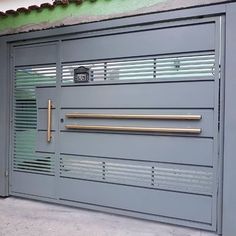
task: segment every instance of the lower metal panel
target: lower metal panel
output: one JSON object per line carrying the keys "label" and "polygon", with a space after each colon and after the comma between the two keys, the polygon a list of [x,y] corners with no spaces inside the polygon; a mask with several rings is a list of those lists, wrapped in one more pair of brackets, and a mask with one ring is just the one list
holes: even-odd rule
{"label": "lower metal panel", "polygon": [[188,227],[197,228],[205,230],[209,230],[212,231],[212,225],[210,224],[206,224],[194,222],[190,221],[167,217],[157,216],[144,214],[139,212],[126,211],[124,210],[112,208],[101,206],[88,204],[76,201],[60,199],[54,199],[42,197],[21,193],[11,192],[11,195],[22,198],[28,199],[32,199],[44,202],[61,204],[72,207],[70,206],[76,207],[87,210],[98,211],[108,213],[115,214],[123,216],[132,217],[140,219],[155,221],[177,225]]}
{"label": "lower metal panel", "polygon": [[[128,211],[144,213],[152,215],[156,215],[180,219],[184,219],[207,224],[211,224],[211,215],[212,201],[211,197],[203,196],[198,196],[191,194],[186,194],[174,192],[155,190],[136,188],[138,187],[123,186],[108,184],[76,180],[62,179],[60,180],[59,189],[64,190],[59,193],[60,199],[83,202],[84,203],[114,208]],[[82,191],[78,191],[79,188]]]}
{"label": "lower metal panel", "polygon": [[42,175],[28,173],[20,172],[14,172],[12,175],[12,186],[11,190],[14,195],[14,193],[23,194],[21,193],[36,196],[43,197],[55,199],[55,178],[54,176]]}

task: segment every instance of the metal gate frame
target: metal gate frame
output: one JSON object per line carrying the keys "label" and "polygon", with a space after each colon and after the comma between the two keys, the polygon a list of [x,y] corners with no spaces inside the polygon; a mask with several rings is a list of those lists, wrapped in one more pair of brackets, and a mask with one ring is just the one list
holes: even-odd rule
{"label": "metal gate frame", "polygon": [[[236,172],[234,171],[236,167],[236,160],[234,156],[235,147],[234,142],[236,139],[236,123],[234,119],[236,114],[234,101],[236,100],[236,83],[234,69],[236,62],[236,49],[235,45],[236,37],[236,29],[233,24],[236,20],[236,3],[230,3],[203,7],[199,7],[190,9],[173,11],[169,12],[130,17],[119,19],[79,25],[56,29],[0,37],[0,48],[1,52],[0,57],[1,66],[0,71],[0,98],[2,102],[1,106],[0,121],[0,151],[0,196],[9,196],[8,179],[9,153],[11,153],[12,147],[10,144],[10,127],[12,122],[10,114],[11,108],[11,98],[12,92],[11,90],[12,76],[10,72],[10,44],[18,45],[25,41],[24,44],[33,43],[38,43],[51,42],[57,39],[61,35],[67,35],[82,32],[89,32],[95,30],[99,31],[106,29],[112,29],[124,26],[134,26],[146,23],[179,20],[189,18],[204,16],[208,16],[225,15],[225,21],[221,22],[226,24],[226,31],[224,36],[226,37],[226,48],[222,48],[225,52],[225,67],[222,64],[222,72],[225,69],[225,89],[223,94],[225,94],[225,100],[223,96],[221,98],[222,106],[225,102],[225,111],[222,117],[220,127],[224,128],[224,133],[221,138],[221,146],[218,152],[224,155],[224,164],[223,201],[219,196],[218,233],[221,233],[221,217],[222,213],[221,208],[223,204],[223,236],[231,236],[236,234],[236,226],[234,220],[234,214],[236,210],[236,189],[232,182],[236,177]],[[222,195],[222,189],[219,189],[219,194]]]}
{"label": "metal gate frame", "polygon": [[[221,48],[222,26],[223,17],[215,16],[212,16],[201,19],[194,19],[191,17],[187,19],[170,22],[165,22],[153,24],[147,24],[133,27],[133,25],[123,28],[119,28],[110,30],[104,29],[103,32],[98,31],[93,33],[87,32],[81,32],[80,34],[64,35],[58,38],[53,42],[40,42],[36,44],[27,41],[27,44],[19,42],[11,44],[12,62],[12,72],[16,66],[18,66],[56,63],[57,71],[57,76],[56,86],[57,90],[55,95],[57,99],[53,99],[55,108],[60,107],[61,79],[62,69],[63,62],[68,60],[77,61],[77,54],[73,54],[74,50],[71,46],[70,42],[79,38],[86,38],[100,36],[110,35],[114,35],[114,41],[111,41],[116,44],[117,37],[125,33],[138,32],[142,33],[158,29],[168,28],[182,26],[186,27],[190,25],[194,27],[214,24],[215,29],[214,36],[208,38],[204,41],[213,43],[207,43],[205,48],[201,43],[193,50],[201,50],[203,48],[206,50],[215,50],[216,63],[215,80],[214,79],[215,89],[214,94],[216,95],[214,101],[214,117],[218,120],[218,90],[221,85],[217,83],[218,79],[222,84],[224,80],[219,80],[219,64],[222,56]],[[148,216],[140,213],[139,217],[146,219],[158,220],[161,222],[165,222],[187,226],[200,228],[214,231],[219,229],[217,221],[218,217],[217,210],[221,208],[216,201],[222,198],[218,196],[219,182],[218,176],[221,169],[221,162],[216,158],[218,155],[217,145],[214,145],[213,150],[213,184],[214,188],[212,194],[212,207],[211,212],[212,216],[211,223],[193,221],[174,218],[161,216]],[[105,211],[119,214],[136,216],[136,213],[131,211],[128,213],[123,210],[92,205],[82,203],[73,201],[67,201],[65,197],[61,199],[56,194],[56,199],[52,197],[53,195],[49,194],[48,198],[40,197],[40,193],[29,190],[21,185],[22,181],[27,181],[26,177],[22,177],[23,179],[16,183],[13,179],[21,179],[20,176],[12,178],[13,174],[14,153],[12,152],[11,156],[10,175],[10,194],[14,196],[28,197],[46,201],[51,198],[50,201],[86,208]],[[60,163],[57,157],[55,160],[55,179],[56,183],[59,181]],[[220,142],[217,126],[214,121],[214,129],[213,134],[214,140],[214,144]],[[14,121],[13,120],[11,145],[13,150],[14,145],[13,132]],[[43,188],[40,181],[35,177],[39,189]],[[12,76],[12,90],[14,87],[14,77],[15,73],[13,71]],[[48,184],[47,190],[52,180],[46,179],[43,182]],[[27,182],[27,184],[32,190],[35,183]],[[56,131],[55,138],[57,140],[59,139],[59,131]],[[84,52],[85,58],[81,60],[89,60],[90,58]],[[140,57],[140,52],[138,51],[132,54]],[[57,148],[54,156],[58,157],[59,153]],[[157,46],[160,55],[162,52],[162,48]],[[192,51],[192,47],[188,46],[186,51]],[[109,52],[105,57],[114,57]],[[63,49],[68,47],[67,51],[62,54]],[[142,46],[139,50],[146,52],[146,47],[142,50]],[[44,50],[48,52],[48,56],[46,57]],[[14,120],[14,112],[10,115]],[[172,52],[166,48],[163,51]],[[195,38],[190,38],[193,43]],[[37,58],[34,58],[34,54],[37,54]],[[55,183],[56,193],[58,190]],[[183,48],[180,45],[179,51]],[[53,44],[53,49],[49,46]],[[219,166],[219,170],[217,170],[216,166]],[[64,48],[60,45],[65,44]],[[59,145],[56,141],[55,146]],[[172,50],[176,50],[174,46]],[[200,33],[203,31],[196,31]],[[20,186],[18,189],[16,185]]]}

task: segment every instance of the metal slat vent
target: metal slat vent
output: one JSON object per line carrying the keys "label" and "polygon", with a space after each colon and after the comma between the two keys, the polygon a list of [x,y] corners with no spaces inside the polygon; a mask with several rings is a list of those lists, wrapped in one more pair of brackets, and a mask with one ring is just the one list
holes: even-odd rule
{"label": "metal slat vent", "polygon": [[15,69],[14,96],[14,105],[13,109],[14,117],[14,142],[13,165],[13,171],[20,171],[43,174],[54,174],[54,160],[52,155],[35,153],[36,141],[37,115],[36,99],[35,94],[35,90],[36,86],[43,85],[52,85],[56,83],[56,67],[49,65],[50,66],[34,67],[21,67]]}
{"label": "metal slat vent", "polygon": [[151,163],[136,161],[119,161],[95,158],[75,157],[74,156],[62,155],[60,163],[60,167],[61,177],[70,178],[75,178],[87,180],[107,182],[109,183],[124,184],[134,186],[169,190],[211,195],[213,187],[213,173],[211,168],[180,165],[157,163]]}
{"label": "metal slat vent", "polygon": [[177,79],[202,78],[200,77],[209,79],[214,77],[215,65],[215,55],[211,53],[207,54],[189,55],[185,56],[181,55],[177,56],[161,57],[148,58],[136,59],[127,59],[120,61],[111,60],[102,62],[81,63],[67,64],[63,65],[62,70],[62,84],[69,84],[73,83],[74,79],[74,69],[82,66],[90,69],[90,81],[121,80],[147,80],[170,79]]}

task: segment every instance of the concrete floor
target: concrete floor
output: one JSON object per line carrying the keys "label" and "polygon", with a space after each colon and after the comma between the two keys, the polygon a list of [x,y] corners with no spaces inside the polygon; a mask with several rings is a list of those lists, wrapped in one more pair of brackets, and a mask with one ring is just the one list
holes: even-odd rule
{"label": "concrete floor", "polygon": [[140,220],[124,217],[107,214],[56,205],[39,202],[20,199],[11,197],[6,199],[0,199],[0,236],[215,236],[215,234],[187,228],[179,227]]}

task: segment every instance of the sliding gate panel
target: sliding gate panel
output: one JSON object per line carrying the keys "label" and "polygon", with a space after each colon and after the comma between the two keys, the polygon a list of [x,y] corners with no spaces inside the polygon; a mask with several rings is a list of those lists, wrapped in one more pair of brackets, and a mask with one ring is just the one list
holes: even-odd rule
{"label": "sliding gate panel", "polygon": [[[123,210],[198,222],[211,225],[213,200],[211,196],[213,192],[213,170],[211,166],[213,161],[213,144],[212,140],[214,135],[212,124],[214,124],[214,82],[210,81],[198,82],[190,82],[164,83],[99,85],[63,87],[61,93],[61,118],[65,121],[60,124],[61,137],[60,178],[59,196],[61,199],[114,208]],[[203,155],[198,162],[198,160],[199,154]],[[197,99],[200,93],[202,98]]]}
{"label": "sliding gate panel", "polygon": [[[51,54],[56,53],[56,47],[49,44],[42,47],[34,46],[24,51],[24,47],[17,51],[15,56],[14,119],[14,147],[11,178],[11,194],[15,195],[48,200],[59,203],[120,214],[216,231],[217,227],[219,163],[218,150],[219,146],[220,72],[220,23],[219,18],[192,20],[171,24],[160,24],[128,28],[122,33],[120,29],[99,32],[79,35],[71,39],[63,37],[58,45],[58,58],[54,58]],[[35,52],[39,54],[38,60],[25,59],[27,52],[30,56]],[[44,54],[50,52],[48,59]]]}
{"label": "sliding gate panel", "polygon": [[[216,22],[210,22],[187,24],[174,27],[157,27],[151,30],[134,31],[118,34],[107,34],[97,37],[88,37],[62,41],[62,70],[60,97],[59,137],[60,141],[60,170],[58,196],[63,202],[93,209],[99,209],[149,219],[198,227],[216,231],[217,167],[219,84],[219,38]],[[77,84],[74,77],[75,69],[86,67],[89,71],[89,82]]]}

